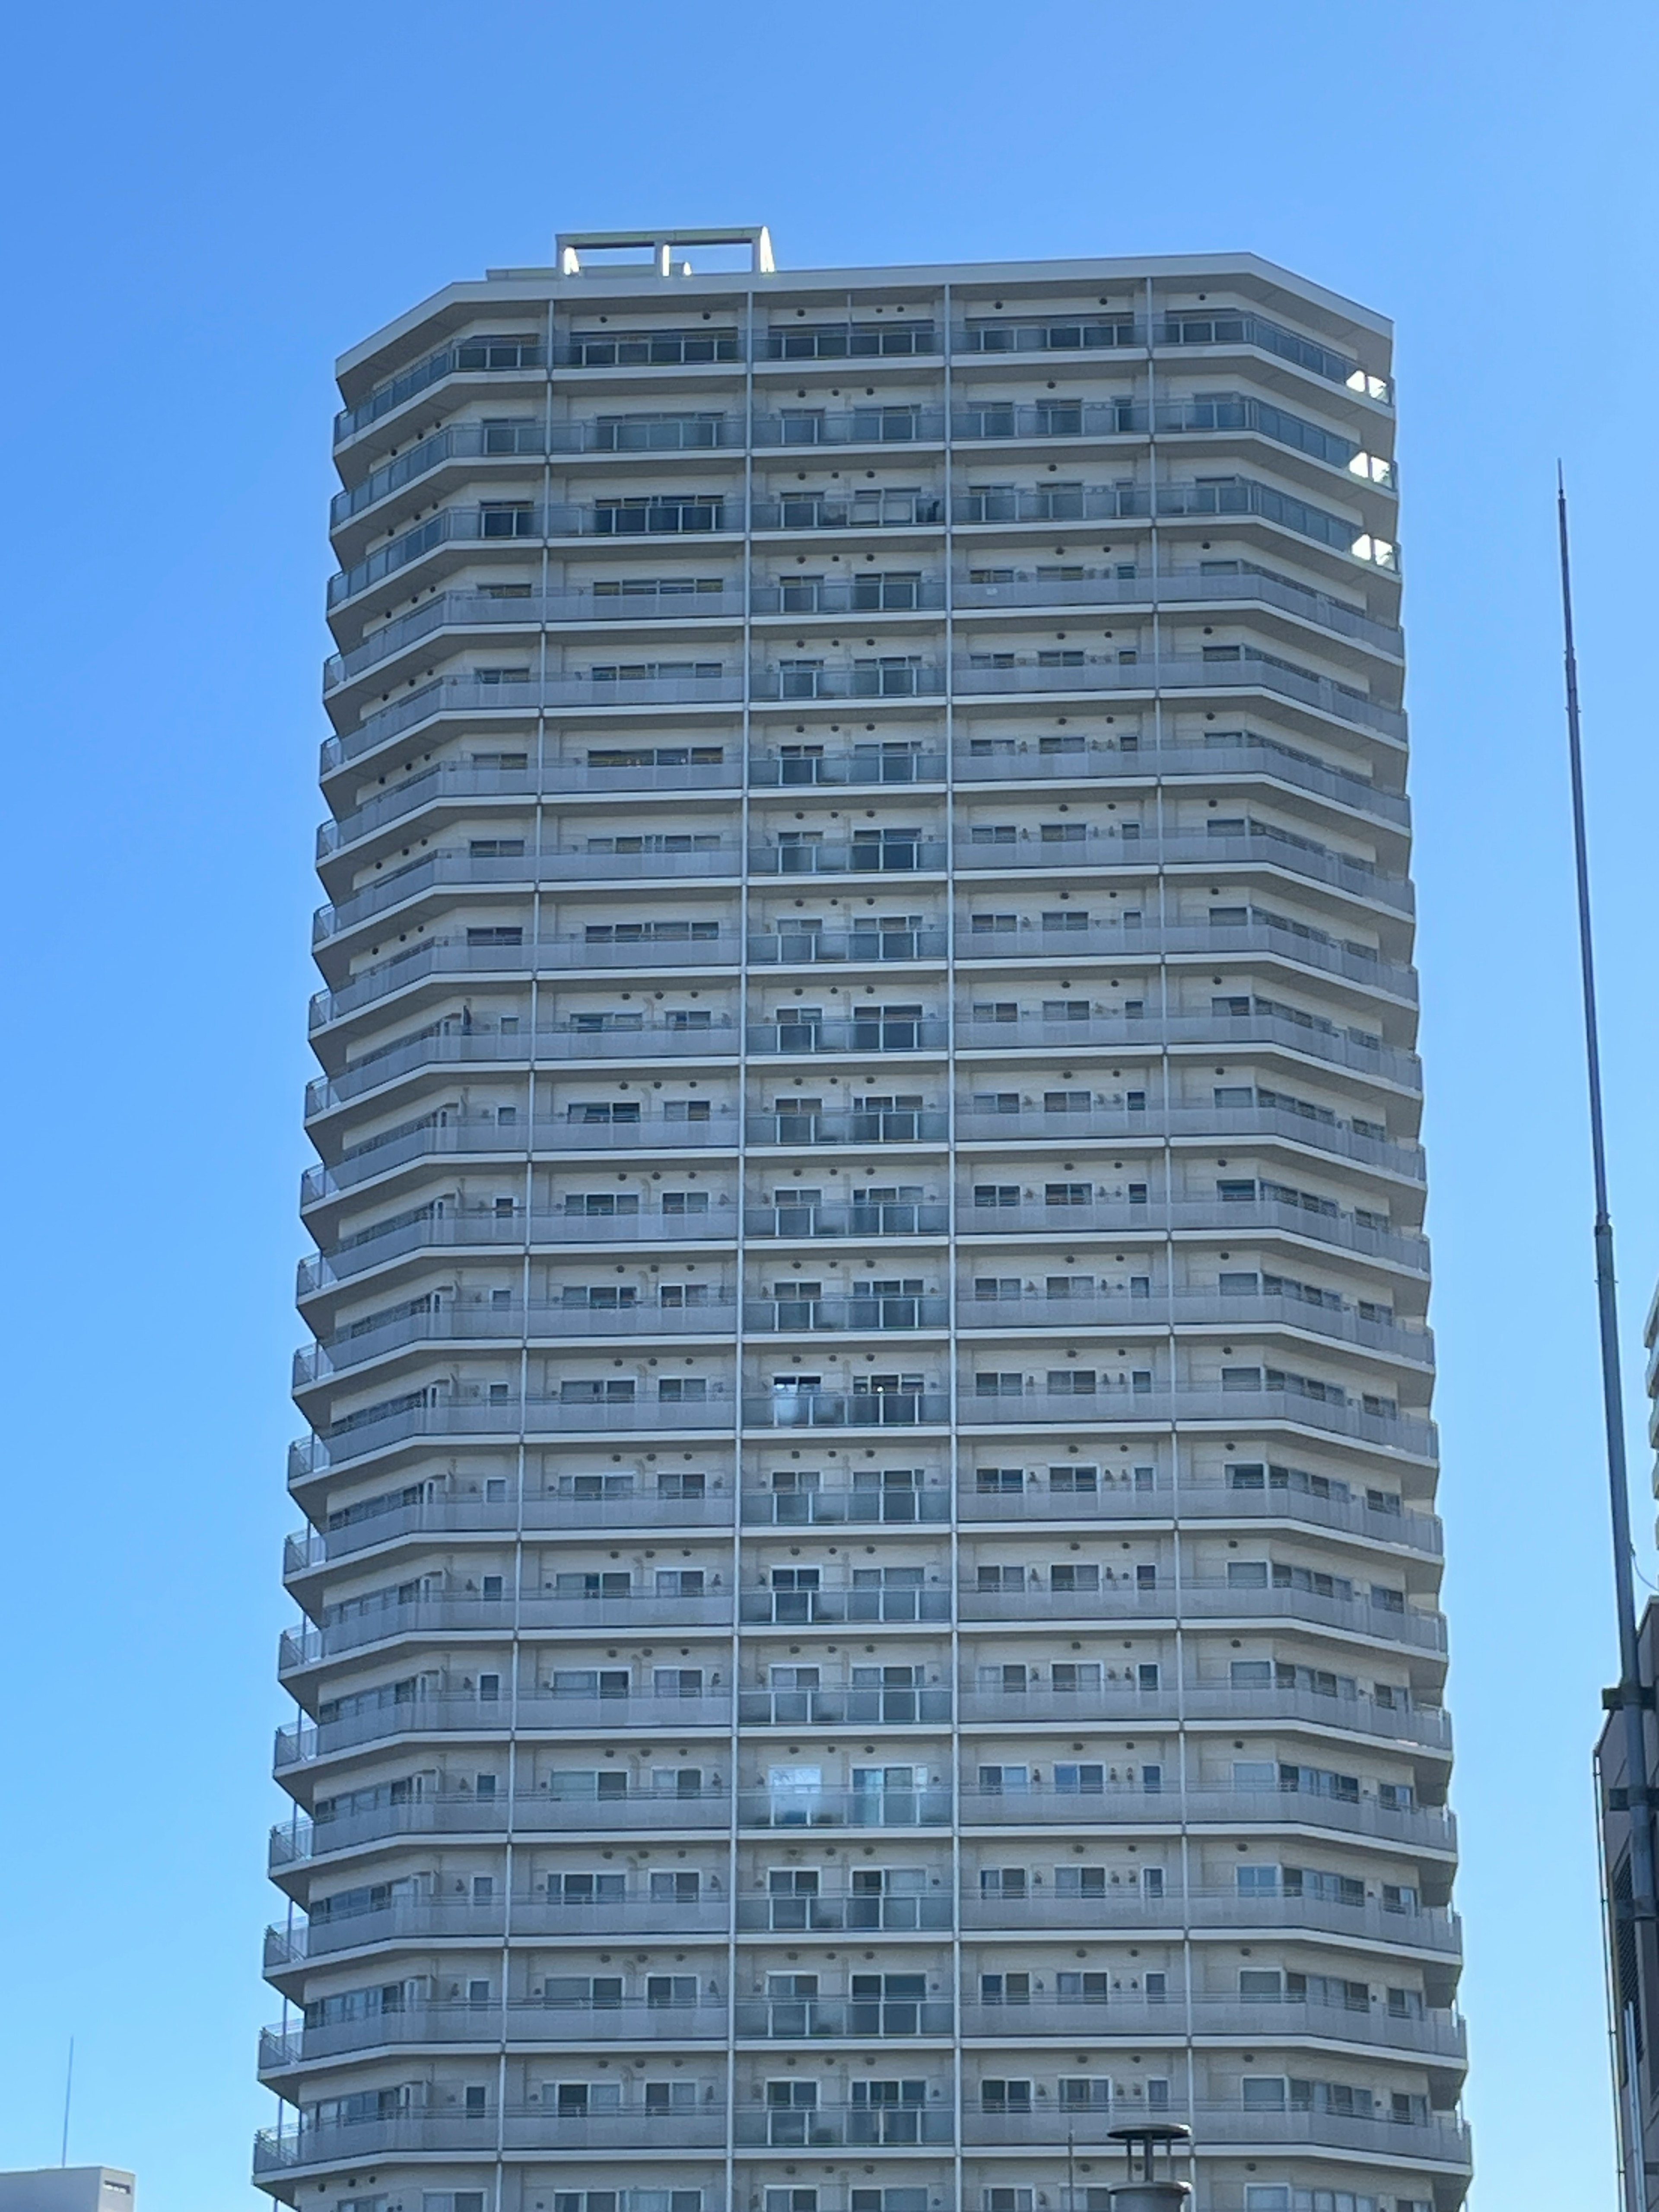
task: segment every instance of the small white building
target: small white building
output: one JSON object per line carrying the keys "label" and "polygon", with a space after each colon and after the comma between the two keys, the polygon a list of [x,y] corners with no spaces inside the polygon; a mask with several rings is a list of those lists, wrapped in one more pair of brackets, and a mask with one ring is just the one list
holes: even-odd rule
{"label": "small white building", "polygon": [[136,2180],[131,2172],[100,2166],[0,2172],[0,2212],[135,2212]]}

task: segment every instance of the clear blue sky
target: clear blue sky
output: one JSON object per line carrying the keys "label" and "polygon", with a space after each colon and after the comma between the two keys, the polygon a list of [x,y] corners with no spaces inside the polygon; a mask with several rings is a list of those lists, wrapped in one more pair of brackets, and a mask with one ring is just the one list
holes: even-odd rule
{"label": "clear blue sky", "polygon": [[1252,248],[1398,319],[1421,945],[1476,2128],[1483,2212],[1613,2203],[1588,1751],[1612,1669],[1553,562],[1553,467],[1565,453],[1574,496],[1616,1203],[1638,1487],[1639,1324],[1658,1270],[1650,527],[1656,17],[1639,0],[34,6],[12,19],[0,158],[7,168],[11,1805],[0,1855],[10,1999],[0,2014],[0,2166],[56,2159],[64,2047],[79,2038],[73,2158],[134,2165],[149,2212],[249,2203],[334,353],[452,278],[546,260],[555,228],[768,221],[786,265]]}

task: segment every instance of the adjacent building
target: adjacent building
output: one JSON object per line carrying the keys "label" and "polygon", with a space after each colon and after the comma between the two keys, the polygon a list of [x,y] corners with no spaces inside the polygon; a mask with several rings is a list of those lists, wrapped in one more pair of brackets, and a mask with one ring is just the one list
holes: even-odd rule
{"label": "adjacent building", "polygon": [[134,2212],[136,2199],[135,2176],[130,2172],[100,2166],[64,2166],[53,2168],[0,2172],[0,2212]]}
{"label": "adjacent building", "polygon": [[1468,2181],[1429,1333],[1389,329],[1380,317],[1252,256],[780,271],[760,231],[732,272],[726,233],[561,240],[557,264],[452,285],[341,362],[316,954],[298,1402],[283,1728],[267,1971],[284,2007],[259,2056],[280,2116],[255,2153],[263,2187],[326,2212],[1103,2212],[1119,2125],[1188,2123],[1197,2212],[1454,2212]]}
{"label": "adjacent building", "polygon": [[[1654,1958],[1656,1931],[1634,1917],[1631,1866],[1631,1787],[1626,1729],[1613,1691],[1606,1693],[1609,1714],[1596,1747],[1595,1766],[1619,2148],[1626,2212],[1650,2212],[1659,2204],[1659,2076],[1656,2076],[1652,2039],[1656,2028],[1643,1992],[1659,1984],[1659,1961]],[[1659,1724],[1653,1717],[1654,1685],[1659,1679],[1659,1608],[1650,1601],[1638,1624],[1639,1676],[1643,1689],[1647,1771],[1637,1778],[1638,1814],[1652,1823],[1646,1800],[1659,1767]],[[1649,1439],[1659,1448],[1659,1292],[1656,1292],[1647,1316],[1644,1339],[1649,1353],[1646,1382],[1651,1407]]]}

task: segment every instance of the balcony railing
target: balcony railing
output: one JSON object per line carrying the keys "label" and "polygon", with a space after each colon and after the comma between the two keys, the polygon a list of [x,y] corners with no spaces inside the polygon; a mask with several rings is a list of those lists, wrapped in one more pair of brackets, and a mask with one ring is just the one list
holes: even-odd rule
{"label": "balcony railing", "polygon": [[[301,1261],[298,1273],[298,1296],[303,1297],[416,1252],[469,1247],[521,1251],[528,1245],[581,1246],[641,1243],[732,1243],[735,1238],[735,1209],[722,1200],[719,1212],[667,1213],[653,1209],[604,1214],[571,1211],[507,1217],[488,1213],[433,1214],[390,1223]],[[842,1233],[866,1234],[861,1229]]]}
{"label": "balcony railing", "polygon": [[[738,1618],[743,1624],[786,1626],[866,1623],[904,1624],[948,1622],[951,1616],[951,1596],[948,1587],[830,1587],[781,1589],[769,1586],[744,1587],[740,1592]],[[903,1695],[912,1698],[921,1693],[910,1691]]]}
{"label": "balcony railing", "polygon": [[[474,2113],[411,2107],[393,2114],[259,2132],[254,2142],[253,2176],[291,2173],[296,2169],[358,2166],[380,2160],[461,2152],[487,2162],[495,2155],[498,2142],[506,2151],[574,2151],[621,2148],[645,2157],[683,2158],[684,2148],[719,2149],[725,2142],[724,2113],[678,2109],[669,2115],[643,2109],[574,2117],[550,2112],[538,2102]],[[703,2212],[723,2212],[724,2198],[718,2191],[702,2185],[693,2191]],[[626,2212],[631,2192],[618,2191],[618,2212]]]}
{"label": "balcony railing", "polygon": [[762,2039],[770,2041],[811,2039],[917,2037],[949,2037],[954,2027],[955,2008],[948,1999],[872,1999],[817,1997],[735,2001],[734,2029],[738,2039]]}
{"label": "balcony railing", "polygon": [[[569,589],[504,599],[485,592],[445,591],[374,629],[356,646],[325,663],[324,690],[332,690],[447,629],[510,630],[576,623],[632,621],[677,626],[689,619],[732,622],[744,611],[744,589],[734,581],[623,579],[618,590]],[[1114,569],[1054,576],[1017,568],[1006,581],[976,583],[967,571],[952,577],[950,599],[958,611],[1242,601],[1273,606],[1398,659],[1403,651],[1400,631],[1346,601],[1241,561],[1224,564],[1225,574],[1194,567],[1121,575]],[[754,616],[937,611],[945,604],[944,580],[939,575],[894,576],[884,574],[876,578],[753,580],[746,601]]]}
{"label": "balcony railing", "polygon": [[931,1016],[882,1018],[872,1017],[850,1019],[751,1021],[746,1030],[747,1049],[753,1055],[913,1053],[916,1052],[943,1053],[948,1042],[949,1024],[943,1018]]}
{"label": "balcony railing", "polygon": [[945,756],[902,744],[853,747],[847,752],[834,754],[802,750],[792,752],[751,750],[748,781],[754,788],[817,787],[847,787],[872,786],[904,786],[943,781],[945,771]]}
{"label": "balcony railing", "polygon": [[729,1338],[736,1334],[738,1305],[732,1289],[711,1284],[696,1303],[684,1306],[653,1302],[606,1307],[549,1302],[475,1307],[458,1303],[398,1316],[370,1329],[340,1334],[296,1352],[293,1370],[295,1389],[307,1388],[415,1345],[448,1343],[516,1343],[526,1339],[556,1344],[574,1340],[676,1336]]}
{"label": "balcony railing", "polygon": [[941,495],[932,491],[904,491],[881,488],[839,493],[809,491],[753,501],[750,522],[755,532],[791,532],[874,529],[938,529],[944,523],[945,502]]}
{"label": "balcony railing", "polygon": [[530,1399],[497,1401],[482,1398],[447,1399],[409,1407],[324,1437],[313,1435],[290,1444],[288,1462],[289,1481],[297,1483],[409,1441],[436,1437],[514,1437],[522,1435],[633,1435],[641,1433],[730,1432],[733,1425],[733,1403],[715,1387],[707,1400],[665,1401]]}
{"label": "balcony railing", "polygon": [[952,1818],[952,1794],[948,1788],[920,1786],[849,1790],[833,1787],[780,1787],[738,1791],[738,1818],[743,1826],[765,1830],[825,1827],[948,1827]]}
{"label": "balcony railing", "polygon": [[1030,654],[1001,660],[993,653],[958,659],[951,668],[951,688],[957,696],[1075,692],[1228,691],[1237,689],[1264,690],[1335,719],[1368,727],[1397,741],[1405,738],[1407,726],[1404,713],[1352,687],[1288,665],[1261,652],[1242,649],[1228,659],[1170,654],[1143,660],[1085,655],[1080,648],[1073,659],[1048,660]]}
{"label": "balcony railing", "polygon": [[763,875],[821,875],[844,873],[902,873],[939,871],[945,866],[947,848],[943,839],[923,836],[905,838],[888,837],[854,838],[850,842],[757,843],[750,847],[748,860],[751,872]]}
{"label": "balcony railing", "polygon": [[698,1595],[668,1595],[648,1588],[564,1595],[535,1589],[512,1595],[427,1595],[398,1601],[394,1595],[327,1625],[284,1631],[279,1644],[279,1671],[285,1674],[381,1643],[411,1636],[476,1635],[500,1636],[520,1631],[688,1631],[730,1626],[733,1618],[731,1594],[714,1588]]}
{"label": "balcony railing", "polygon": [[[1020,1828],[1040,1833],[1056,1826],[1176,1829],[1184,1823],[1229,1833],[1283,1831],[1360,1838],[1448,1858],[1456,1850],[1456,1822],[1440,1807],[1384,1807],[1370,1796],[1354,1802],[1297,1792],[1200,1789],[1158,1793],[1121,1786],[1105,1794],[1061,1795],[1041,1790],[992,1794],[971,1788],[960,1793],[963,1826],[998,1832]],[[271,1830],[269,1852],[271,1871],[410,1836],[501,1836],[510,1827],[522,1835],[705,1833],[728,1829],[733,1809],[731,1792],[714,1787],[696,1791],[633,1791],[602,1797],[571,1797],[543,1791],[515,1800],[436,1793],[348,1814],[319,1823],[298,1817]],[[740,1790],[736,1810],[741,1825],[756,1829],[948,1826],[953,1793],[943,1785],[854,1792],[830,1786]]]}
{"label": "balcony railing", "polygon": [[808,1391],[744,1395],[742,1403],[744,1427],[766,1429],[852,1429],[904,1427],[941,1425],[950,1419],[950,1398],[941,1389],[874,1392]]}
{"label": "balcony railing", "polygon": [[940,1330],[949,1325],[951,1301],[946,1294],[901,1294],[895,1293],[797,1298],[784,1297],[745,1299],[744,1305],[744,1330],[757,1333],[830,1333]]}
{"label": "balcony railing", "polygon": [[556,1837],[576,1832],[705,1832],[728,1829],[733,1804],[729,1790],[718,1787],[697,1790],[630,1790],[620,1795],[576,1798],[545,1791],[519,1796],[510,1807],[504,1797],[480,1797],[466,1793],[430,1793],[404,1802],[339,1814],[321,1822],[299,1818],[272,1827],[270,1841],[271,1870],[404,1837],[478,1835],[492,1838],[507,1831]]}
{"label": "balcony railing", "polygon": [[[303,1297],[416,1252],[472,1246],[486,1249],[631,1243],[734,1243],[735,1208],[723,1197],[708,1213],[671,1214],[641,1209],[638,1213],[428,1214],[376,1227],[300,1263],[297,1291]],[[1348,1214],[1329,1214],[1267,1198],[1233,1202],[1160,1198],[1155,1202],[1101,1203],[1058,1209],[1028,1206],[963,1207],[958,1232],[965,1238],[1160,1232],[1170,1228],[1237,1234],[1285,1233],[1426,1272],[1429,1249],[1421,1238],[1371,1226]],[[826,1237],[943,1237],[948,1232],[950,1208],[944,1200],[751,1204],[744,1218],[748,1237],[808,1241]]]}
{"label": "balcony railing", "polygon": [[327,1166],[313,1165],[302,1176],[301,1203],[307,1207],[374,1180],[414,1161],[477,1154],[493,1158],[507,1154],[521,1158],[527,1148],[533,1152],[592,1154],[628,1149],[672,1152],[732,1149],[737,1145],[737,1117],[733,1109],[716,1106],[706,1121],[672,1120],[662,1112],[643,1111],[638,1121],[584,1122],[538,1117],[533,1123],[502,1122],[487,1115],[459,1115],[360,1146]]}
{"label": "balcony railing", "polygon": [[873,925],[867,928],[835,931],[790,929],[786,926],[772,932],[750,933],[748,955],[752,963],[811,965],[851,962],[944,960],[949,938],[945,927],[886,928]]}
{"label": "balcony railing", "polygon": [[544,368],[546,361],[543,347],[533,339],[480,336],[449,344],[374,388],[364,398],[337,413],[334,427],[336,443],[341,442],[436,383],[455,375],[475,374],[493,377],[510,372]]}
{"label": "balcony railing", "polygon": [[738,2111],[734,2116],[734,2141],[739,2148],[769,2147],[781,2151],[824,2148],[905,2148],[952,2144],[956,2139],[955,2116],[949,2106],[846,2104],[823,2102],[807,2108],[787,2107]]}
{"label": "balcony railing", "polygon": [[[1023,739],[973,740],[957,750],[954,773],[958,784],[1085,781],[1107,779],[1144,782],[1152,776],[1225,781],[1244,775],[1267,778],[1316,793],[1363,816],[1404,828],[1410,819],[1406,799],[1272,740],[1235,733],[1209,746],[1107,744],[1083,735],[1034,750]],[[620,767],[555,757],[539,769],[488,769],[455,762],[438,763],[341,817],[324,823],[318,832],[319,860],[428,807],[477,798],[522,797],[585,791],[721,790],[740,788],[744,773],[736,757],[696,758],[707,747],[644,747],[653,757]],[[855,747],[845,754],[752,751],[748,778],[752,788],[823,787],[923,784],[944,780],[945,757],[904,746]]]}
{"label": "balcony railing", "polygon": [[510,1698],[486,1698],[472,1694],[432,1694],[374,1708],[339,1721],[282,1728],[275,1735],[274,1767],[279,1773],[329,1758],[343,1751],[408,1735],[481,1737],[493,1735],[651,1729],[729,1730],[732,1715],[730,1696],[658,1697],[648,1692],[613,1698],[547,1695],[532,1690]]}
{"label": "balcony railing", "polygon": [[[1341,854],[1267,831],[1206,836],[1098,835],[1061,842],[1023,833],[1006,842],[967,844],[956,856],[963,877],[1018,875],[1033,870],[1090,874],[1098,869],[1193,866],[1207,872],[1259,867],[1334,886],[1360,901],[1407,915],[1414,908],[1411,884]],[[743,866],[741,848],[720,842],[695,843],[689,834],[675,843],[667,836],[602,849],[557,848],[521,856],[475,856],[461,847],[441,848],[316,912],[312,935],[318,945],[435,889],[666,878],[737,877]],[[757,876],[933,872],[945,866],[945,842],[924,837],[907,840],[854,840],[849,844],[753,845],[748,864]]]}

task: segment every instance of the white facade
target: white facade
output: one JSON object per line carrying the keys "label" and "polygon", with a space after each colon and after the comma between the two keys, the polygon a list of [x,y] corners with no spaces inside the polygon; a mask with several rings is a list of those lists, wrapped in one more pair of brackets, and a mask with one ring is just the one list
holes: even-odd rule
{"label": "white facade", "polygon": [[133,2212],[136,2202],[135,2176],[128,2171],[99,2166],[64,2167],[0,2172],[0,2212]]}
{"label": "white facade", "polygon": [[271,1840],[288,1913],[266,1949],[285,2014],[261,2050],[281,2123],[258,2147],[258,2179],[285,2202],[380,2212],[1097,2212],[1118,2168],[1106,2130],[1147,2117],[1191,2124],[1197,2212],[1451,2212],[1468,2181],[1432,1425],[1388,325],[1251,257],[791,272],[684,274],[682,234],[641,267],[498,272],[428,301],[342,363],[319,913],[305,1261],[289,1583],[301,1615],[280,1662],[298,1711],[276,1753],[295,1811]]}

